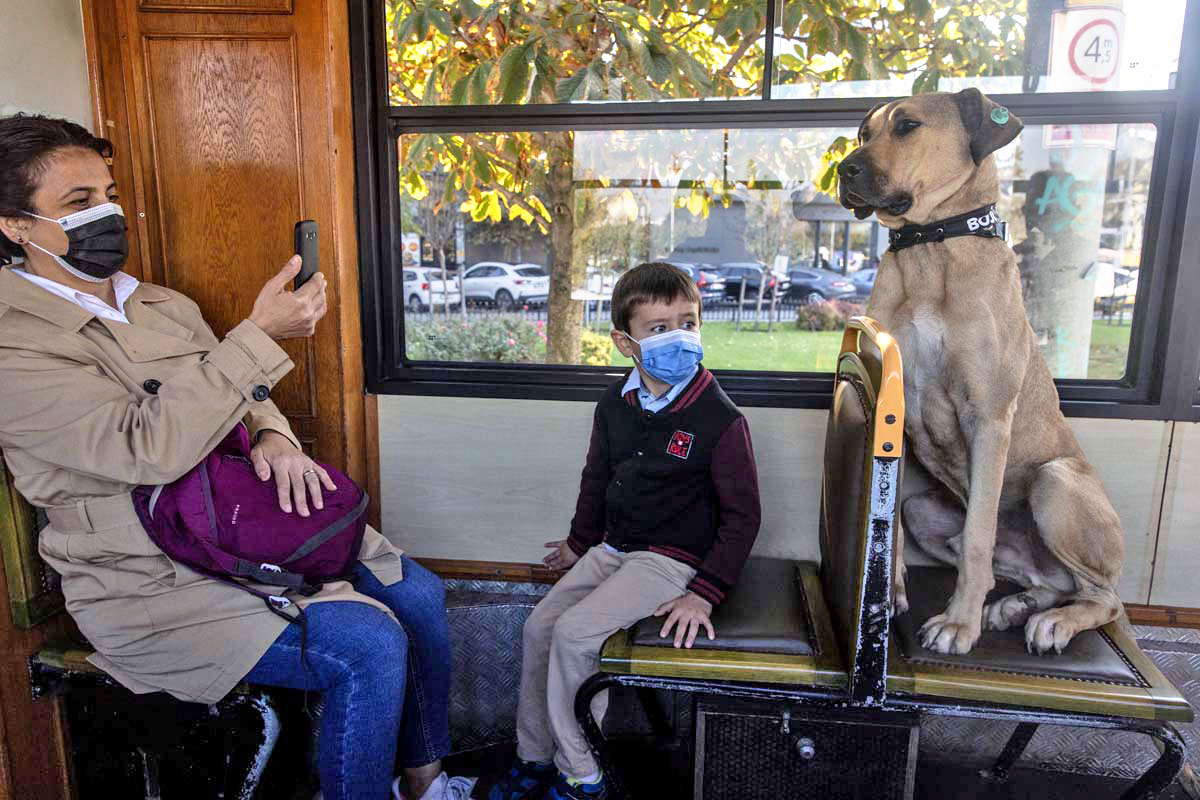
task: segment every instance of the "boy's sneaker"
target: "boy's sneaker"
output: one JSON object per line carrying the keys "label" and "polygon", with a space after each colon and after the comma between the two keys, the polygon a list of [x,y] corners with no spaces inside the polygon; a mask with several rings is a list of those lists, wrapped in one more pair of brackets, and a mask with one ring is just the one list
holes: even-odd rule
{"label": "boy's sneaker", "polygon": [[514,760],[514,765],[507,774],[494,784],[488,796],[488,800],[543,800],[547,790],[554,780],[557,770],[552,762],[544,764],[524,761],[518,758]]}
{"label": "boy's sneaker", "polygon": [[[443,771],[419,800],[470,800],[472,790],[477,779],[458,776],[452,778]],[[394,800],[408,800],[400,789],[401,778],[397,777],[393,783],[392,790]]]}
{"label": "boy's sneaker", "polygon": [[582,783],[571,779],[559,772],[557,779],[546,795],[544,800],[607,800],[609,794],[605,780],[602,775],[595,783]]}

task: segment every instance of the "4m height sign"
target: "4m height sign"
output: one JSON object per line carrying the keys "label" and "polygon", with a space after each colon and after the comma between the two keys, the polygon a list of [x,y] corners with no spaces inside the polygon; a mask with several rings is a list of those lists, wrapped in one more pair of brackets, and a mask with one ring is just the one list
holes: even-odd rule
{"label": "4m height sign", "polygon": [[1067,9],[1053,12],[1050,59],[1050,81],[1053,91],[1066,91],[1113,90],[1118,88],[1125,17],[1119,4],[1068,5]]}

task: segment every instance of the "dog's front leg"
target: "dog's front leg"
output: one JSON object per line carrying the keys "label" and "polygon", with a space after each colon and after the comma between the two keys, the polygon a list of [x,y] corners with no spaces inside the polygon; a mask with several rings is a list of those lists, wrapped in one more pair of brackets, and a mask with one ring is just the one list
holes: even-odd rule
{"label": "dog's front leg", "polygon": [[1000,500],[1011,434],[1011,411],[1001,419],[977,420],[971,443],[968,500],[960,552],[956,588],[944,613],[928,619],[920,631],[923,646],[941,653],[965,654],[971,650],[981,634],[983,605],[987,594],[994,585],[992,562]]}

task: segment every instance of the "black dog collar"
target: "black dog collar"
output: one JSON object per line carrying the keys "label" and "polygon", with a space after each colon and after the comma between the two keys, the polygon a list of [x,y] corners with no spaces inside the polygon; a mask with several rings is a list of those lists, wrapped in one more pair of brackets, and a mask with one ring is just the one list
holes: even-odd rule
{"label": "black dog collar", "polygon": [[976,236],[991,238],[1007,239],[1007,222],[997,216],[995,205],[992,204],[967,213],[944,220],[924,225],[909,225],[889,232],[890,251],[898,251],[919,244],[944,241],[949,238],[961,236]]}

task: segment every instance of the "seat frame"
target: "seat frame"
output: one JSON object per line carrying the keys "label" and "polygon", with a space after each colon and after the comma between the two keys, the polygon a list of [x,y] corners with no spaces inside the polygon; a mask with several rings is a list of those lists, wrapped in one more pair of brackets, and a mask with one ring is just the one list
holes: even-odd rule
{"label": "seat frame", "polygon": [[[584,681],[575,698],[574,713],[616,799],[628,800],[630,793],[612,759],[606,738],[590,710],[597,693],[619,686],[743,698],[794,704],[836,713],[866,709],[901,714],[991,720],[1015,724],[1014,732],[990,768],[980,772],[984,778],[1004,781],[1041,724],[1144,734],[1156,742],[1162,752],[1156,762],[1121,795],[1121,800],[1151,800],[1172,784],[1184,765],[1185,743],[1172,721],[1157,716],[1163,710],[1152,696],[1151,718],[962,699],[920,693],[911,677],[896,673],[901,665],[889,659],[893,549],[898,531],[898,500],[903,452],[903,385],[899,351],[893,339],[868,317],[853,317],[844,336],[835,381],[854,380],[876,413],[869,422],[868,463],[865,467],[870,510],[865,518],[852,641],[846,643],[850,659],[847,679],[791,685],[688,677],[676,677],[603,669],[612,643],[620,653],[622,631],[606,644],[602,670]],[[877,365],[864,358],[865,339],[881,354]],[[1187,710],[1167,706],[1164,711],[1180,718]],[[631,670],[637,668],[636,660],[628,661]]]}

